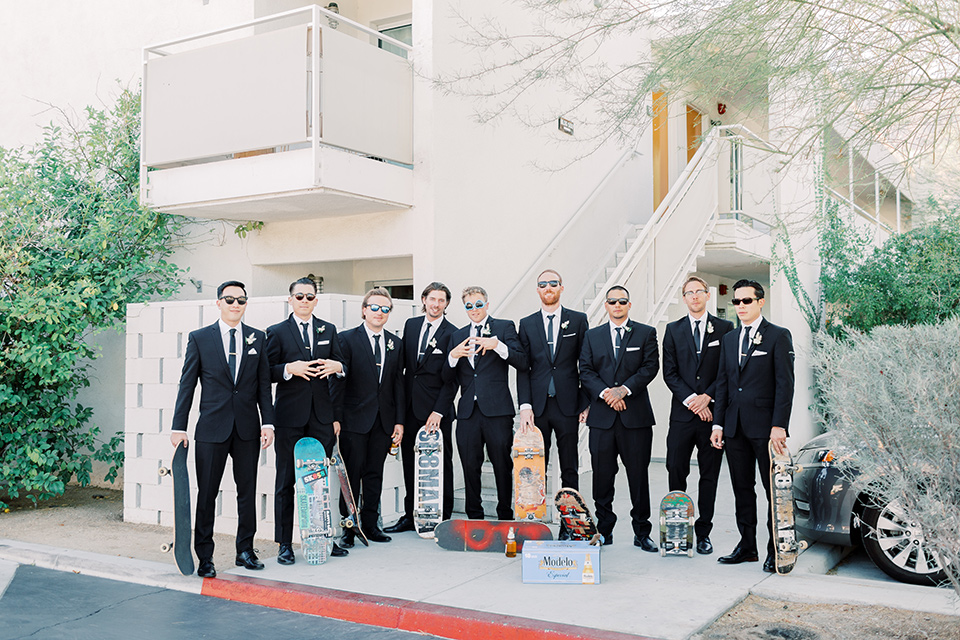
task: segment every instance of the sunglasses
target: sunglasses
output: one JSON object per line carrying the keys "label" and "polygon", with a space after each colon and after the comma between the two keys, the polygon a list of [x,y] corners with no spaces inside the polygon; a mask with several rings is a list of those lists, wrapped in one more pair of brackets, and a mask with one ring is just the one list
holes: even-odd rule
{"label": "sunglasses", "polygon": [[557,287],[561,284],[559,280],[551,280],[547,281],[540,281],[537,283],[538,287],[542,289],[548,286],[553,287]]}
{"label": "sunglasses", "polygon": [[317,298],[315,294],[297,292],[299,293],[292,294],[292,297],[299,301],[306,299],[308,301],[312,301]]}
{"label": "sunglasses", "polygon": [[246,296],[235,297],[233,296],[223,296],[219,299],[222,300],[227,304],[232,305],[236,303],[242,306],[246,304],[248,299]]}
{"label": "sunglasses", "polygon": [[746,305],[750,305],[757,299],[749,297],[740,299],[736,298],[731,300],[732,306]]}
{"label": "sunglasses", "polygon": [[364,306],[368,308],[372,311],[377,312],[390,313],[392,307],[388,306],[381,305],[375,304],[369,304]]}
{"label": "sunglasses", "polygon": [[479,300],[474,303],[464,303],[464,307],[467,311],[471,310],[475,308],[478,309],[482,309],[487,304],[483,300]]}
{"label": "sunglasses", "polygon": [[626,305],[630,302],[628,298],[606,298],[606,304],[611,305]]}

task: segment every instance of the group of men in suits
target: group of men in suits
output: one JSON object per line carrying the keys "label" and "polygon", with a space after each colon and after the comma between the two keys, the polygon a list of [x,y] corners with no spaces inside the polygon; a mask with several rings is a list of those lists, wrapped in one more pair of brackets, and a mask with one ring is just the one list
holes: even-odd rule
{"label": "group of men in suits", "polygon": [[[509,367],[516,368],[521,430],[540,428],[548,455],[555,438],[562,485],[578,489],[578,424],[587,423],[597,521],[603,544],[612,544],[617,517],[612,508],[618,461],[625,467],[632,508],[630,514],[635,546],[654,553],[648,474],[655,420],[647,389],[661,368],[655,328],[630,320],[630,293],[620,285],[606,291],[607,322],[590,330],[585,314],[561,306],[562,277],[548,269],[536,279],[541,309],[520,320],[519,333],[511,320],[490,317],[487,292],[477,285],[465,288],[460,296],[470,323],[458,330],[445,317],[452,293],[439,281],[426,286],[421,296],[423,315],[406,320],[402,338],[384,329],[394,304],[386,289],[371,289],[363,298],[361,325],[338,334],[335,326],[316,317],[316,282],[305,277],[290,284],[291,317],[263,332],[240,324],[247,298],[242,282],[226,282],[218,290],[219,322],[190,334],[173,423],[172,444],[187,445],[186,424],[197,381],[203,386],[196,433],[198,497],[195,546],[202,576],[214,576],[212,531],[216,497],[227,455],[233,457],[238,494],[237,566],[263,568],[252,547],[258,452],[276,439],[276,536],[279,564],[293,564],[293,446],[300,437],[316,437],[329,452],[338,441],[360,510],[360,524],[370,541],[389,542],[391,534],[413,530],[414,436],[421,426],[442,432],[444,444],[444,520],[453,512],[452,423],[457,420],[456,441],[464,477],[466,516],[482,519],[481,468],[485,455],[492,463],[497,489],[497,518],[513,519],[511,443],[516,410],[508,382]],[[668,325],[663,346],[664,379],[673,394],[667,456],[670,490],[684,490],[694,446],[700,469],[696,551],[713,553],[709,538],[724,443],[727,449],[741,539],[733,553],[718,560],[728,564],[757,561],[754,465],[759,467],[769,499],[767,439],[780,448],[785,440],[793,390],[793,349],[789,332],[762,319],[763,289],[756,281],[739,281],[733,288],[741,330],[705,311],[710,289],[702,279],[692,276],[681,288],[688,315]],[[392,445],[401,447],[405,488],[404,513],[393,526],[380,530],[379,518],[384,462]],[[354,543],[349,528],[334,547],[333,556],[345,556]],[[270,382],[278,383],[275,402],[271,399]],[[773,570],[770,553],[763,568]]]}

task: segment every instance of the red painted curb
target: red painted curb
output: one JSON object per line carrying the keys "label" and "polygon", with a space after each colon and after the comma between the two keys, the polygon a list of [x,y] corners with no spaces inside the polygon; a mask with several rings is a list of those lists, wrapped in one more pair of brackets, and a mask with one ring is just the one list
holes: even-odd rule
{"label": "red painted curb", "polygon": [[204,578],[201,594],[208,596],[375,626],[428,634],[454,640],[656,640],[649,637],[538,620],[424,603],[414,601],[234,575],[224,575],[217,578]]}

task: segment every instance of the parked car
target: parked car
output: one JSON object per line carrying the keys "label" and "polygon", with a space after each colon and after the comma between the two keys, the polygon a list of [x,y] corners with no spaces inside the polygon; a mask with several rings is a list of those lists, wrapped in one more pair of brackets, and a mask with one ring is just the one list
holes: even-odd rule
{"label": "parked car", "polygon": [[857,475],[855,452],[838,452],[835,436],[826,433],[811,440],[800,449],[794,462],[803,468],[794,475],[794,498],[797,533],[805,539],[846,546],[862,544],[871,560],[885,573],[898,581],[916,584],[941,584],[947,578],[938,556],[930,549],[918,524],[911,520],[899,500],[883,501],[853,487],[849,480]]}

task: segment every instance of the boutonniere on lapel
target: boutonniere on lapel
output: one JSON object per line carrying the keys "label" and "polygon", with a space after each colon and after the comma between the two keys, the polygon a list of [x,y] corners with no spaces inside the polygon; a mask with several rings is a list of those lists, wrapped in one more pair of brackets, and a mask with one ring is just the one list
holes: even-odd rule
{"label": "boutonniere on lapel", "polygon": [[437,342],[436,338],[433,338],[428,344],[431,348],[436,349],[437,347]]}
{"label": "boutonniere on lapel", "polygon": [[708,321],[707,323],[706,330],[708,334],[710,334],[714,333],[714,327],[712,323],[713,322]]}
{"label": "boutonniere on lapel", "polygon": [[249,334],[245,339],[245,340],[248,345],[252,345],[256,340],[257,338],[255,334]]}
{"label": "boutonniere on lapel", "polygon": [[762,335],[758,333],[753,337],[752,341],[752,345],[756,346],[760,345],[762,341]]}
{"label": "boutonniere on lapel", "polygon": [[569,320],[567,320],[560,324],[561,329],[567,329],[569,325]]}
{"label": "boutonniere on lapel", "polygon": [[482,336],[490,336],[492,332],[489,324],[485,324],[483,329],[481,333]]}
{"label": "boutonniere on lapel", "polygon": [[387,351],[393,351],[395,347],[394,343],[392,339],[389,339],[386,344],[386,347]]}
{"label": "boutonniere on lapel", "polygon": [[628,333],[632,331],[632,327],[628,325],[625,327],[625,331]]}
{"label": "boutonniere on lapel", "polygon": [[318,334],[322,334],[325,330],[325,325],[321,325],[317,327],[316,331]]}

